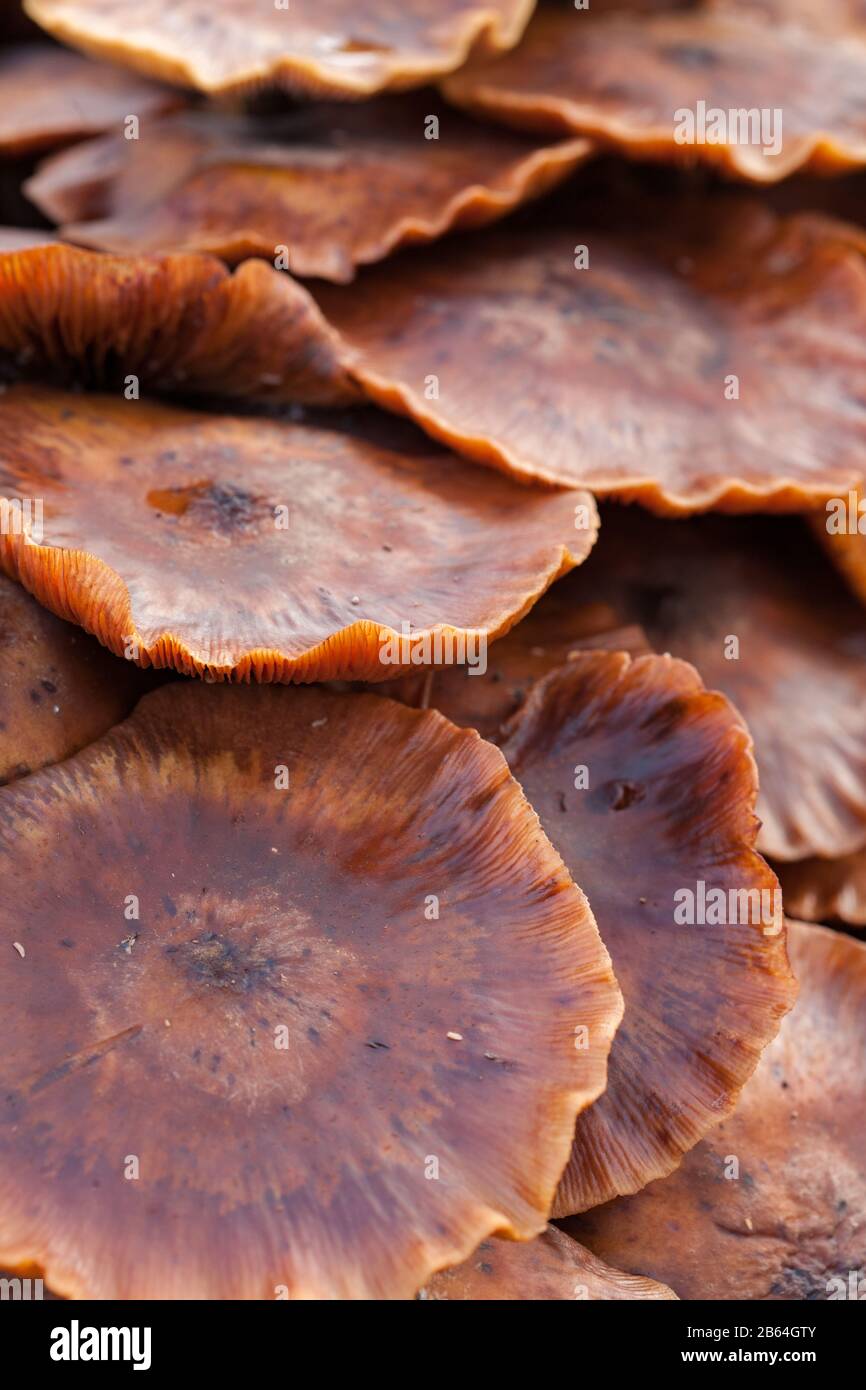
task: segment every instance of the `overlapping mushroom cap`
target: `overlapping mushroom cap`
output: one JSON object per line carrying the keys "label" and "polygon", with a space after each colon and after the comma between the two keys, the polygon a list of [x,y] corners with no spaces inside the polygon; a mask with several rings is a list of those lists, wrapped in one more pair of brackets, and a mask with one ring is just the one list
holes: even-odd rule
{"label": "overlapping mushroom cap", "polygon": [[231,273],[217,259],[203,255],[110,257],[61,245],[44,245],[0,256],[0,364],[6,376],[11,372],[48,375],[63,382],[130,391],[166,392],[277,403],[342,404],[358,398],[341,365],[338,344],[306,291],[292,279],[260,261],[249,261]]}
{"label": "overlapping mushroom cap", "polygon": [[[0,906],[0,1015],[7,1036],[0,1054],[0,1265],[39,1266],[58,1293],[100,1297],[409,1297],[438,1268],[460,1262],[492,1231],[525,1238],[540,1231],[570,1144],[575,1114],[598,1095],[622,1002],[591,914],[496,750],[439,717],[372,696],[176,683],[144,698],[130,720],[68,762],[9,787],[0,800],[0,853],[17,891]],[[588,1048],[574,1048],[575,1029],[587,1029]]]}
{"label": "overlapping mushroom cap", "polygon": [[866,1177],[862,1160],[866,1141],[864,1022],[866,1018],[866,946],[838,933],[790,922],[788,941],[800,989],[798,1000],[742,1094],[738,1108],[689,1155],[675,1174],[634,1197],[621,1199],[567,1223],[567,1229],[603,1259],[630,1271],[664,1280],[684,1299],[863,1299],[866,1289]]}
{"label": "overlapping mushroom cap", "polygon": [[478,479],[471,469],[392,422],[368,421],[370,437],[318,422],[220,415],[103,395],[82,395],[19,384],[0,397],[4,449],[0,467],[0,497],[23,504],[39,498],[44,506],[43,539],[37,545],[24,533],[0,536],[0,564],[48,607],[92,632],[117,655],[214,679],[302,681],[339,677],[381,681],[420,661],[463,661],[511,626],[552,581],[586,554],[596,534],[594,508],[588,529],[575,530],[573,493],[528,493],[503,479]]}
{"label": "overlapping mushroom cap", "polygon": [[552,1224],[543,1234],[532,1241],[518,1243],[488,1240],[482,1243],[470,1259],[459,1266],[437,1273],[419,1294],[419,1298],[433,1301],[548,1300],[669,1300],[677,1298],[671,1290],[655,1281],[627,1275],[606,1265]]}
{"label": "overlapping mushroom cap", "polygon": [[811,922],[840,921],[851,927],[866,928],[866,849],[860,849],[836,858],[811,857],[778,866],[786,907],[790,913]]}
{"label": "overlapping mushroom cap", "polygon": [[433,240],[452,229],[489,223],[567,176],[589,153],[588,143],[576,137],[546,144],[532,138],[478,124],[425,95],[406,94],[353,107],[320,105],[287,116],[256,119],[201,112],[156,124],[140,142],[111,137],[82,145],[45,164],[27,186],[28,194],[48,216],[68,224],[62,230],[66,239],[117,252],[205,251],[234,263],[249,254],[273,258],[284,247],[286,264],[295,274],[347,281],[356,265],[378,260],[403,243]]}
{"label": "overlapping mushroom cap", "polygon": [[47,765],[62,760],[94,740],[126,716],[138,695],[147,688],[141,672],[131,665],[120,666],[90,638],[53,616],[10,580],[0,576],[0,785]]}
{"label": "overlapping mushroom cap", "polygon": [[866,616],[824,559],[802,520],[775,518],[694,518],[676,523],[656,520],[630,508],[606,508],[598,547],[587,570],[556,589],[550,599],[555,611],[590,601],[607,603],[619,622],[641,623],[653,647],[692,661],[709,687],[723,690],[742,713],[753,737],[760,778],[758,813],[762,826],[758,843],[762,851],[783,862],[811,855],[835,856],[866,844]]}
{"label": "overlapping mushroom cap", "polygon": [[517,42],[534,7],[534,0],[436,0],[366,0],[362,8],[352,0],[296,0],[278,4],[273,0],[141,0],[132,11],[124,0],[24,0],[28,15],[62,41],[136,68],[157,77],[210,92],[224,92],[275,82],[300,92],[359,98],[384,89],[415,86],[457,67],[473,50],[497,52]]}
{"label": "overlapping mushroom cap", "polygon": [[441,665],[404,675],[385,684],[380,691],[415,708],[433,707],[457,725],[476,729],[484,738],[497,742],[508,720],[517,712],[539,679],[570,659],[573,653],[584,649],[618,651],[638,654],[650,651],[645,633],[636,625],[617,627],[614,610],[604,603],[559,602],[559,585],[552,587],[528,617],[514,627],[487,652],[483,671],[480,662],[448,667]]}
{"label": "overlapping mushroom cap", "polygon": [[749,197],[577,202],[570,216],[451,242],[431,253],[415,250],[363,273],[351,290],[322,286],[316,298],[347,344],[346,364],[369,395],[385,407],[409,414],[430,433],[474,460],[521,477],[590,487],[597,495],[639,500],[657,512],[803,510],[854,486],[862,475],[866,433],[866,268],[863,233],[820,216],[781,217]]}
{"label": "overlapping mushroom cap", "polygon": [[518,49],[497,59],[472,62],[449,78],[443,87],[448,99],[481,115],[528,129],[588,135],[630,157],[713,164],[741,178],[760,183],[774,182],[804,167],[819,172],[837,172],[866,165],[866,28],[849,36],[815,26],[764,22],[746,7],[733,14],[722,8],[677,14],[599,14],[563,3],[542,3]]}
{"label": "overlapping mushroom cap", "polygon": [[538,683],[514,720],[502,752],[572,874],[586,891],[624,992],[625,1015],[611,1051],[607,1091],[578,1121],[572,1155],[559,1187],[553,1214],[561,1215],[589,1208],[671,1171],[690,1148],[729,1110],[794,997],[784,946],[781,897],[775,877],[754,849],[756,776],[747,729],[723,696],[706,690],[692,667],[667,657],[585,652]]}
{"label": "overlapping mushroom cap", "polygon": [[[587,554],[598,521],[592,499],[582,493],[531,492],[473,469],[431,445],[408,426],[387,419],[215,414],[146,399],[149,390],[202,393],[276,402],[354,399],[353,389],[339,366],[334,341],[304,290],[260,261],[245,263],[233,276],[207,256],[117,259],[56,247],[0,258],[0,345],[9,371],[29,374],[0,396],[4,448],[0,469],[0,496],[23,511],[33,499],[44,507],[42,540],[21,532],[0,537],[1,564],[52,610],[92,631],[119,656],[221,679],[386,679],[414,662],[438,641],[444,660],[464,660],[467,643],[483,644],[508,629],[555,578]],[[114,394],[62,390],[28,379],[33,376],[100,385]]]}
{"label": "overlapping mushroom cap", "polygon": [[23,156],[64,145],[81,138],[111,130],[122,134],[125,120],[134,115],[140,123],[183,104],[183,99],[173,92],[121,69],[94,62],[79,54],[39,43],[13,46],[0,50],[0,156],[5,158]]}

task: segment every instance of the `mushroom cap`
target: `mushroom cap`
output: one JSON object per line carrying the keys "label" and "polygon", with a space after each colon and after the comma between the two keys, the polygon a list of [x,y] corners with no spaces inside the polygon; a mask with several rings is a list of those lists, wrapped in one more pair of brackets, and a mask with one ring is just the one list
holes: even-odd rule
{"label": "mushroom cap", "polygon": [[354,266],[379,260],[404,243],[432,241],[451,230],[490,223],[565,178],[590,152],[589,142],[573,137],[547,144],[515,132],[483,126],[448,108],[439,111],[437,138],[425,139],[431,95],[410,93],[369,102],[347,113],[345,105],[317,105],[282,117],[252,118],[206,111],[151,125],[146,140],[129,141],[116,134],[84,145],[46,162],[26,186],[27,194],[47,216],[63,222],[65,239],[116,252],[201,251],[234,263],[250,255],[272,258],[285,245],[292,273],[343,282],[353,279]]}
{"label": "mushroom cap", "polygon": [[615,617],[609,605],[592,603],[576,604],[558,602],[558,585],[554,585],[530,613],[486,653],[486,668],[482,674],[469,664],[449,667],[441,666],[402,676],[383,684],[378,692],[417,708],[433,707],[458,726],[473,728],[490,741],[497,742],[504,725],[517,712],[538,679],[569,660],[574,652],[587,649],[644,653],[650,650],[645,634],[637,625],[614,627]]}
{"label": "mushroom cap", "polygon": [[791,1300],[851,1297],[851,1271],[862,1300],[866,1265],[866,1118],[863,1031],[866,1008],[866,945],[824,928],[789,922],[789,952],[800,987],[798,1000],[743,1092],[738,1107],[684,1161],[678,1172],[637,1195],[619,1200],[566,1223],[568,1231],[608,1263],[667,1282],[682,1299]]}
{"label": "mushroom cap", "polygon": [[[7,1038],[0,1052],[0,1265],[38,1265],[57,1293],[90,1298],[274,1298],[282,1285],[290,1297],[408,1298],[439,1268],[460,1262],[491,1232],[526,1239],[542,1231],[579,1110],[599,1094],[622,1001],[589,907],[548,842],[497,749],[442,719],[371,695],[174,683],[144,698],[130,719],[71,760],[7,788],[0,800],[0,857],[14,859],[16,893],[1,904],[0,1015]],[[589,1029],[589,1051],[572,1046],[577,1023]]]}
{"label": "mushroom cap", "polygon": [[182,254],[159,257],[113,257],[58,244],[46,244],[0,255],[0,363],[14,372],[24,365],[29,375],[44,373],[80,384],[123,389],[131,376],[139,376],[141,389],[276,403],[342,404],[358,397],[338,361],[339,344],[308,293],[295,281],[261,261],[248,261],[232,272],[211,256]]}
{"label": "mushroom cap", "polygon": [[[443,91],[449,100],[480,115],[525,129],[585,135],[632,158],[710,164],[733,176],[760,184],[775,182],[800,169],[832,174],[866,165],[866,125],[862,97],[866,74],[866,29],[859,38],[797,25],[763,23],[746,10],[733,14],[703,10],[679,14],[594,14],[563,5],[540,5],[518,49],[499,58],[472,61],[445,81]],[[730,127],[731,113],[782,111],[777,128]],[[686,128],[681,113],[697,114],[701,103],[707,115],[706,127]],[[712,124],[713,112],[721,112],[724,122]]]}
{"label": "mushroom cap", "polygon": [[716,10],[736,17],[747,16],[774,24],[801,25],[810,30],[818,29],[834,34],[863,32],[866,27],[866,0],[702,0],[708,12]]}
{"label": "mushroom cap", "polygon": [[0,158],[28,156],[107,131],[122,132],[125,119],[132,113],[144,121],[184,104],[180,95],[121,69],[95,62],[79,54],[41,43],[12,45],[0,49]]}
{"label": "mushroom cap", "polygon": [[[594,542],[597,514],[588,494],[525,489],[466,466],[402,423],[371,413],[334,420],[218,415],[118,396],[79,394],[19,382],[0,395],[0,501],[43,501],[41,541],[20,530],[0,536],[0,565],[51,610],[82,625],[119,656],[220,680],[311,681],[335,677],[381,681],[421,662],[457,660],[508,630],[553,580],[584,557]],[[576,530],[575,500],[589,523]]]}
{"label": "mushroom cap", "polygon": [[96,739],[128,714],[138,696],[148,688],[147,678],[129,662],[121,665],[80,630],[56,618],[5,576],[0,576],[0,785],[47,765],[60,761]]}
{"label": "mushroom cap", "polygon": [[[316,287],[317,300],[346,343],[345,365],[370,397],[390,410],[411,415],[427,432],[474,460],[522,478],[590,488],[597,496],[636,500],[656,512],[806,510],[853,487],[862,476],[866,431],[866,263],[863,231],[808,215],[781,218],[749,196],[686,197],[578,204],[570,216],[449,242],[432,254],[414,250],[364,272],[352,288]],[[435,368],[439,395],[431,400],[424,386]],[[574,268],[582,247],[590,259],[586,269]]]}
{"label": "mushroom cap", "polygon": [[[692,667],[666,656],[586,651],[538,683],[515,718],[501,749],[568,868],[587,893],[623,991],[626,1013],[611,1050],[607,1091],[578,1121],[573,1149],[552,1210],[559,1216],[586,1209],[670,1172],[722,1115],[730,1110],[794,996],[785,952],[780,894],[774,874],[754,850],[756,774],[748,731],[724,696],[706,690]],[[679,910],[692,894],[692,920]],[[709,905],[723,898],[721,919]]]}
{"label": "mushroom cap", "polygon": [[606,508],[600,543],[587,570],[556,590],[555,603],[607,602],[620,621],[642,624],[653,647],[686,659],[698,669],[708,687],[722,690],[743,714],[753,738],[760,777],[758,846],[778,861],[843,854],[866,844],[866,616],[824,559],[802,521],[779,518],[694,518],[674,524],[654,519],[632,508]]}
{"label": "mushroom cap", "polygon": [[534,8],[534,0],[438,0],[432,8],[428,0],[366,0],[361,10],[354,0],[291,0],[291,7],[279,8],[268,0],[172,0],[141,0],[132,12],[125,0],[25,0],[25,10],[35,21],[61,41],[162,79],[216,94],[275,83],[299,93],[348,99],[367,97],[381,90],[418,86],[459,66],[471,52],[498,52],[517,43]]}
{"label": "mushroom cap", "polygon": [[866,849],[861,849],[835,859],[812,857],[777,866],[787,912],[810,922],[839,921],[850,927],[866,928]]}
{"label": "mushroom cap", "polygon": [[674,1300],[676,1296],[673,1291],[655,1281],[627,1275],[606,1265],[556,1226],[549,1225],[543,1234],[531,1241],[518,1243],[499,1240],[483,1241],[471,1258],[459,1266],[438,1272],[419,1294],[418,1298],[435,1301],[547,1300]]}

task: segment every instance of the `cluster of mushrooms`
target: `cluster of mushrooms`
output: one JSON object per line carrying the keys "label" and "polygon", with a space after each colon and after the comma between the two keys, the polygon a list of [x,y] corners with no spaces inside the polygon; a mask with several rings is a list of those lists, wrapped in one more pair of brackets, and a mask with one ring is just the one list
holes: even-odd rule
{"label": "cluster of mushrooms", "polygon": [[[866,174],[865,0],[158,0],[28,0],[0,6],[0,1139],[0,1264],[7,1275],[39,1275],[54,1296],[84,1299],[823,1299],[866,1296],[866,876]],[[673,113],[702,111],[716,125],[683,142]],[[758,113],[748,141],[724,127],[739,111]]]}

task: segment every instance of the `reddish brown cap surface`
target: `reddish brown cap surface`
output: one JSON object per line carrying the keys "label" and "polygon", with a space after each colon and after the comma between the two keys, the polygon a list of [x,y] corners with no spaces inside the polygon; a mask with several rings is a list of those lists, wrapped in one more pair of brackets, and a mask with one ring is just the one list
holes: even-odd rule
{"label": "reddish brown cap surface", "polygon": [[708,687],[722,689],[742,713],[753,737],[760,778],[758,813],[762,823],[758,847],[776,859],[789,861],[816,854],[832,857],[860,847],[866,839],[866,617],[822,556],[802,521],[777,518],[698,518],[674,523],[656,520],[634,509],[606,508],[600,542],[587,569],[556,590],[556,605],[606,602],[622,622],[640,622],[655,650],[667,650],[695,664]]}
{"label": "reddish brown cap surface", "polygon": [[802,510],[820,505],[862,478],[866,439],[864,348],[866,337],[866,243],[861,232],[823,217],[780,217],[750,197],[673,198],[577,205],[569,218],[448,242],[432,253],[413,250],[363,273],[350,290],[321,286],[316,298],[347,344],[346,366],[371,397],[386,408],[411,415],[428,432],[474,460],[522,478],[589,487],[598,495],[638,501],[656,512]]}
{"label": "reddish brown cap surface", "polygon": [[573,1151],[558,1191],[554,1215],[583,1210],[667,1174],[732,1105],[794,997],[785,951],[780,896],[775,877],[754,849],[756,776],[748,732],[724,696],[705,690],[693,668],[669,657],[583,652],[535,686],[502,745],[504,754],[573,876],[587,893],[623,990],[626,1012],[611,1052],[607,1090],[578,1120]]}
{"label": "reddish brown cap surface", "polygon": [[776,1039],[767,1049],[736,1110],[692,1152],[676,1173],[634,1197],[624,1198],[568,1222],[567,1229],[602,1258],[630,1271],[666,1281],[683,1299],[862,1299],[866,1291],[866,1216],[864,1042],[866,1018],[866,946],[837,932],[790,922],[788,940],[792,963],[800,985],[799,998]]}
{"label": "reddish brown cap surface", "polygon": [[80,630],[56,618],[10,580],[0,576],[0,783],[5,783],[67,757],[94,740],[127,715],[139,694],[148,687],[147,679],[131,663],[120,664]]}
{"label": "reddish brown cap surface", "polygon": [[665,1286],[654,1281],[627,1275],[606,1265],[555,1226],[549,1226],[542,1235],[531,1241],[518,1243],[496,1240],[483,1241],[471,1258],[461,1265],[436,1274],[419,1294],[418,1298],[435,1301],[547,1300],[676,1300],[676,1295]]}
{"label": "reddish brown cap surface", "polygon": [[[736,14],[697,11],[681,14],[594,14],[569,5],[541,5],[518,49],[496,60],[471,62],[444,83],[446,97],[478,114],[531,130],[583,134],[635,158],[712,164],[733,175],[759,183],[775,182],[802,168],[834,173],[866,164],[866,117],[862,99],[866,74],[866,29],[860,39],[796,25],[765,22],[745,9]],[[773,124],[733,124],[751,112],[773,118]]]}
{"label": "reddish brown cap surface", "polygon": [[[47,162],[27,184],[27,194],[46,215],[63,222],[65,239],[116,252],[203,251],[234,263],[252,254],[273,260],[280,247],[287,248],[287,267],[295,274],[345,282],[352,278],[355,266],[379,260],[404,243],[433,241],[450,230],[490,223],[564,178],[589,155],[590,144],[576,137],[549,143],[468,120],[428,94],[383,98],[354,108],[320,105],[279,118],[256,119],[202,112],[150,126],[146,138],[131,142],[116,135],[85,144]],[[430,112],[437,123],[436,138],[425,138]]]}
{"label": "reddish brown cap surface", "polygon": [[[597,513],[587,494],[527,489],[473,469],[388,417],[337,422],[213,414],[139,400],[17,384],[0,396],[0,499],[43,503],[42,541],[36,545],[25,533],[0,535],[0,564],[53,611],[84,626],[117,655],[222,680],[385,679],[420,661],[453,660],[508,630],[553,580],[584,558],[594,542]],[[576,530],[575,498],[588,524]]]}
{"label": "reddish brown cap surface", "polygon": [[139,378],[140,391],[167,391],[268,402],[343,403],[358,397],[337,359],[338,344],[307,292],[289,277],[258,260],[245,263],[232,274],[214,257],[194,255],[111,257],[56,244],[0,255],[0,358],[8,368],[25,368],[30,375],[44,372],[90,386],[126,388],[130,374]]}
{"label": "reddish brown cap surface", "polygon": [[866,29],[866,0],[703,0],[706,9],[735,17],[747,16],[775,24],[800,25],[809,30],[819,29],[832,34],[862,34]]}
{"label": "reddish brown cap surface", "polygon": [[[526,1239],[542,1230],[578,1112],[599,1094],[622,1002],[591,914],[496,749],[431,712],[419,713],[374,696],[177,683],[143,699],[131,719],[75,758],[6,789],[0,800],[0,855],[17,888],[0,906],[0,1013],[7,1038],[0,1052],[0,1265],[39,1266],[57,1293],[101,1298],[337,1297],[409,1297],[439,1268],[460,1262],[492,1231]],[[573,1047],[577,1026],[588,1028],[588,1050]]]}
{"label": "reddish brown cap surface", "polygon": [[5,158],[23,156],[58,147],[84,137],[112,130],[122,135],[125,120],[132,114],[142,123],[184,103],[178,94],[124,71],[58,48],[39,43],[15,45],[0,49],[0,156]]}
{"label": "reddish brown cap surface", "polygon": [[125,0],[24,0],[28,14],[61,41],[167,80],[211,92],[225,92],[274,82],[300,92],[358,99],[384,89],[416,86],[459,66],[471,51],[497,52],[517,42],[534,7],[534,0],[435,0],[365,0],[362,8],[353,0],[291,0],[291,5],[278,9],[272,0],[179,0],[140,0],[132,11]]}

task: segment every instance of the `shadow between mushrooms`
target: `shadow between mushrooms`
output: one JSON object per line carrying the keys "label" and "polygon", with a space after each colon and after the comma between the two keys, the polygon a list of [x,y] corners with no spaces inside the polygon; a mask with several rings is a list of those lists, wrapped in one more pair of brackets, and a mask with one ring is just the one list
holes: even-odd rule
{"label": "shadow between mushrooms", "polygon": [[737,1110],[685,1159],[679,1171],[634,1197],[624,1198],[568,1222],[566,1228],[604,1260],[666,1282],[684,1299],[862,1299],[866,1290],[866,1178],[863,1161],[866,1133],[863,1066],[866,1011],[866,946],[842,934],[791,921],[787,941],[800,988],[798,1000],[742,1094]]}
{"label": "shadow between mushrooms", "polygon": [[861,849],[835,859],[813,857],[777,866],[787,911],[791,914],[811,922],[839,921],[850,927],[866,928],[866,849]]}
{"label": "shadow between mushrooms", "polygon": [[[273,1298],[281,1285],[292,1297],[409,1298],[438,1268],[462,1261],[491,1232],[527,1239],[542,1230],[578,1112],[599,1094],[622,1002],[589,907],[548,841],[497,750],[431,712],[419,713],[371,695],[337,696],[321,690],[242,689],[174,684],[145,697],[130,720],[68,762],[8,788],[0,798],[0,858],[14,858],[16,895],[1,906],[0,1013],[9,1036],[0,1056],[4,1100],[0,1120],[1,1264],[39,1268],[57,1293],[92,1298]],[[572,1045],[577,1024],[590,1030],[587,1051]]]}
{"label": "shadow between mushrooms", "polygon": [[35,21],[61,41],[160,78],[211,93],[236,91],[274,83],[304,95],[364,98],[384,89],[412,87],[457,68],[473,50],[495,52],[516,44],[534,8],[534,0],[438,0],[432,7],[429,0],[366,0],[361,8],[352,0],[292,0],[290,10],[277,10],[272,0],[204,0],[139,0],[132,12],[125,0],[25,0],[25,10]]}
{"label": "shadow between mushrooms", "polygon": [[585,1209],[665,1175],[729,1111],[793,999],[793,982],[785,954],[781,897],[775,877],[754,849],[756,774],[748,731],[725,697],[705,689],[692,667],[668,657],[585,651],[537,684],[516,716],[501,748],[567,867],[587,893],[623,990],[626,1013],[611,1050],[607,1090],[578,1120],[572,1153],[552,1211],[560,1216]]}
{"label": "shadow between mushrooms", "polygon": [[606,1265],[552,1224],[535,1240],[518,1243],[488,1240],[482,1243],[470,1259],[459,1266],[437,1273],[417,1296],[421,1299],[434,1301],[547,1300],[674,1300],[677,1296],[664,1285],[648,1279],[627,1275]]}
{"label": "shadow between mushrooms", "polygon": [[[710,164],[731,175],[761,184],[778,181],[801,169],[835,174],[866,165],[866,29],[849,37],[817,28],[765,22],[745,10],[732,14],[697,9],[683,14],[600,14],[551,3],[540,5],[518,49],[493,61],[471,62],[444,82],[446,98],[481,116],[531,130],[585,135],[632,158]],[[751,111],[773,115],[773,122],[732,124]],[[705,126],[697,122],[700,107],[708,113]],[[692,126],[685,124],[681,112],[692,113]]]}
{"label": "shadow between mushrooms", "polygon": [[[23,533],[0,536],[1,565],[58,615],[80,623],[120,657],[222,680],[386,679],[433,650],[436,641],[455,652],[506,632],[553,580],[584,557],[594,541],[598,517],[588,494],[525,489],[475,471],[388,417],[312,415],[261,409],[296,399],[319,402],[355,399],[335,358],[333,340],[304,289],[259,261],[245,263],[233,276],[208,257],[107,258],[66,247],[0,257],[0,345],[9,373],[28,371],[0,396],[4,454],[0,467],[0,497],[13,504],[39,498],[45,507],[42,539]],[[175,392],[197,388],[214,396],[234,394],[247,412],[232,415],[145,398],[147,390]],[[130,380],[144,393],[128,395]]]}
{"label": "shadow between mushrooms", "polygon": [[[575,137],[545,144],[534,138],[476,124],[425,93],[382,98],[347,111],[345,106],[316,105],[281,117],[242,117],[208,111],[150,125],[146,141],[128,141],[118,134],[87,143],[44,163],[24,190],[44,214],[62,223],[64,239],[116,252],[202,251],[234,263],[250,255],[272,259],[285,246],[292,273],[343,282],[352,280],[355,266],[380,260],[404,243],[432,241],[452,230],[488,224],[562,180],[590,154],[589,143]],[[438,125],[435,138],[424,138],[432,105]]]}
{"label": "shadow between mushrooms", "polygon": [[[590,488],[597,496],[633,500],[662,515],[703,511],[799,511],[818,506],[860,481],[866,444],[866,263],[863,231],[818,215],[779,216],[755,199],[720,195],[647,198],[636,214],[634,200],[575,201],[570,217],[562,209],[542,228],[529,223],[443,244],[436,252],[409,251],[363,273],[351,290],[318,286],[315,297],[345,343],[344,365],[368,395],[385,408],[413,417],[428,433],[475,461],[523,479]],[[424,389],[434,371],[438,394]]]}

